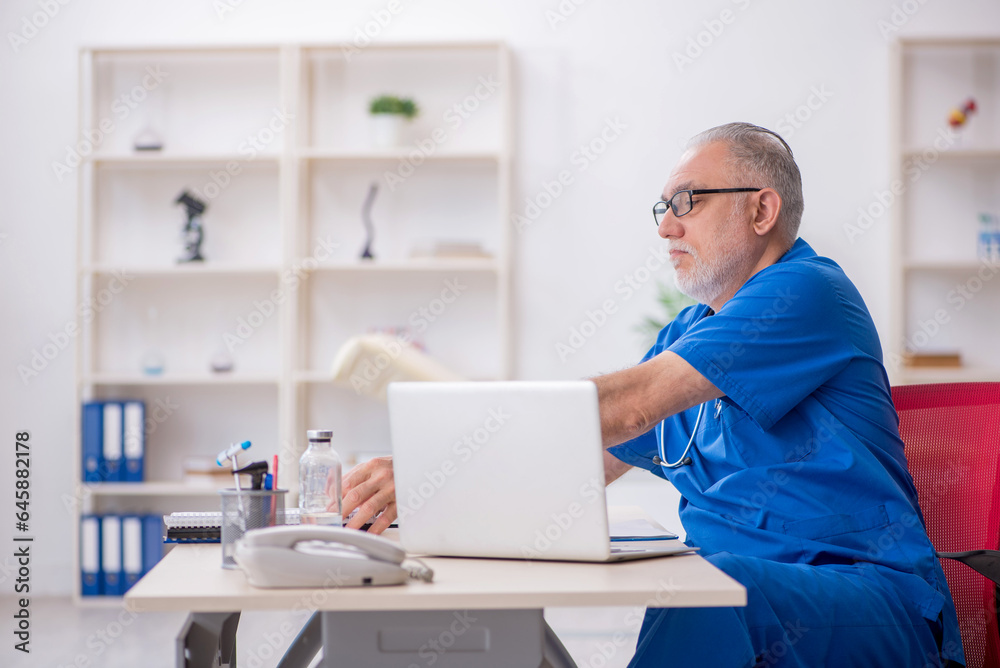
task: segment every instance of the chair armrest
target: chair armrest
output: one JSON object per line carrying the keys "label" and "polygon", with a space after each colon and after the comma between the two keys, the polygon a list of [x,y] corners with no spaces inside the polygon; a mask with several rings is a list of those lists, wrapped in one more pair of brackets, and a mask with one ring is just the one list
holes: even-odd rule
{"label": "chair armrest", "polygon": [[963,563],[988,578],[996,584],[1000,584],[1000,550],[987,550],[983,549],[961,552],[937,552],[937,557],[952,559]]}

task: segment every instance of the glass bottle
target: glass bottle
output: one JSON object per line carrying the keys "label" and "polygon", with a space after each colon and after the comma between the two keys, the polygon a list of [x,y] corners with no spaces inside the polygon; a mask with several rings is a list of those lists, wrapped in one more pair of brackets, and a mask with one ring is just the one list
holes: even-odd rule
{"label": "glass bottle", "polygon": [[991,216],[986,213],[979,213],[979,230],[977,240],[977,256],[979,260],[983,260],[990,261],[992,254],[992,233]]}
{"label": "glass bottle", "polygon": [[146,338],[147,348],[142,356],[141,363],[142,370],[144,374],[153,376],[162,374],[164,370],[164,356],[156,344],[160,338],[160,333],[158,319],[158,309],[154,306],[150,306],[147,311],[146,326]]}
{"label": "glass bottle", "polygon": [[299,497],[300,523],[342,526],[342,496],[341,483],[342,469],[341,460],[331,446],[332,430],[308,430],[307,435],[309,444],[299,463]]}
{"label": "glass bottle", "polygon": [[992,231],[991,235],[992,239],[990,255],[990,262],[993,264],[1000,264],[1000,217],[999,219],[996,213],[990,214]]}

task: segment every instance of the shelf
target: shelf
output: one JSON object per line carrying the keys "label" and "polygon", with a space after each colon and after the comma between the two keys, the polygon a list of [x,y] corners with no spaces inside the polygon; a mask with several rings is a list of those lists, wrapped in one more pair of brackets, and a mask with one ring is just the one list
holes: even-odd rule
{"label": "shelf", "polygon": [[99,373],[84,377],[83,383],[98,385],[129,385],[133,386],[176,385],[257,385],[278,384],[278,377],[273,375],[235,374],[201,374],[197,373],[183,374],[167,374],[160,376],[151,376],[123,373]]}
{"label": "shelf", "polygon": [[[510,246],[512,114],[517,107],[509,53],[502,42],[374,43],[354,57],[350,43],[95,47],[81,51],[78,147],[86,151],[77,183],[76,283],[77,315],[74,419],[78,424],[83,401],[137,399],[146,402],[146,470],[151,482],[74,484],[95,512],[127,513],[218,505],[216,481],[181,481],[186,457],[216,451],[236,437],[273,445],[295,496],[294,474],[306,430],[318,425],[335,429],[345,453],[386,452],[390,439],[385,403],[358,394],[350,382],[334,382],[330,366],[341,343],[365,330],[420,331],[429,349],[465,376],[511,376]],[[370,100],[386,92],[417,96],[421,111],[397,146],[380,148],[370,139]],[[183,234],[187,211],[175,202],[185,189],[206,204],[201,263],[177,263],[191,240]],[[373,182],[380,187],[370,211],[375,233],[375,262],[357,258],[369,237],[359,216]],[[162,352],[165,373],[145,376],[140,361],[150,349]],[[163,139],[163,151],[134,151],[135,139],[151,129]],[[78,588],[73,600],[84,607],[120,606],[121,597],[83,598]],[[233,372],[215,374],[208,365],[224,350],[234,361]],[[82,469],[82,434],[78,431],[73,454],[76,472]],[[79,571],[80,523],[75,523],[72,560]],[[424,251],[453,252],[451,257],[413,257]],[[138,112],[119,117],[120,99]]]}
{"label": "shelf", "polygon": [[[322,384],[327,383],[334,387],[345,389],[354,390],[353,386],[348,382],[334,381],[332,377],[332,371],[308,370],[294,372],[294,382],[310,384]],[[467,379],[473,382],[495,382],[501,380],[499,377],[491,376],[489,377],[474,377]]]}
{"label": "shelf", "polygon": [[247,264],[246,265],[200,262],[170,265],[122,266],[100,265],[92,265],[84,268],[83,272],[98,275],[124,274],[140,277],[203,276],[240,276],[255,275],[264,276],[277,275],[280,270],[277,266]]}
{"label": "shelf", "polygon": [[[479,272],[498,272],[500,267],[496,259],[490,258],[435,258],[387,261],[353,261],[331,262],[319,264],[311,271],[324,272],[441,272],[456,271]],[[116,275],[121,274],[138,277],[221,276],[277,276],[281,270],[277,266],[194,263],[171,265],[131,267],[127,266],[93,265],[84,268],[82,272],[97,275]],[[300,258],[297,266],[303,266]]]}
{"label": "shelf", "polygon": [[[893,129],[891,167],[894,182],[906,191],[893,190],[897,197],[891,205],[880,195],[883,204],[892,209],[891,322],[883,344],[887,359],[897,361],[886,366],[893,384],[1000,380],[1000,363],[992,343],[1000,323],[1000,293],[995,289],[993,277],[1000,271],[1000,263],[978,258],[982,213],[996,213],[996,181],[1000,172],[1000,135],[989,111],[997,106],[1000,38],[972,35],[951,37],[901,38],[893,50],[890,125]],[[912,367],[902,364],[907,352],[931,355],[941,351],[960,352],[963,367]],[[950,127],[951,113],[972,97],[979,108],[962,127]]]}
{"label": "shelf", "polygon": [[[378,52],[407,51],[412,50],[433,52],[438,51],[461,50],[475,51],[480,50],[492,52],[504,47],[504,42],[491,40],[473,41],[456,40],[424,41],[395,40],[375,43],[365,47],[365,51]],[[308,56],[313,57],[317,55],[343,58],[348,45],[333,45],[322,43],[301,43],[302,49],[308,52]]]}
{"label": "shelf", "polygon": [[922,149],[916,148],[907,149],[903,154],[903,160],[922,160],[925,152],[931,152],[935,154],[937,159],[949,161],[974,163],[988,161],[1000,161],[1000,149],[970,149],[956,148],[941,150],[931,146]]}
{"label": "shelf", "polygon": [[1000,369],[967,368],[963,367],[953,368],[913,368],[905,367],[900,372],[896,384],[913,384],[959,382],[991,382],[1000,381]]}
{"label": "shelf", "polygon": [[945,262],[937,261],[909,261],[904,263],[904,270],[909,271],[971,272],[975,273],[982,267],[996,267],[1000,270],[1000,263],[992,263],[986,260],[981,260],[977,261],[949,261]]}
{"label": "shelf", "polygon": [[[401,160],[413,161],[416,165],[426,161],[468,160],[483,161],[499,161],[501,157],[501,152],[488,150],[478,151],[456,151],[447,149],[426,153],[415,145],[383,149],[347,150],[337,149],[313,148],[300,149],[298,156],[304,159],[317,160]],[[413,158],[414,150],[420,155],[418,163]]]}
{"label": "shelf", "polygon": [[374,262],[360,261],[327,263],[319,264],[314,271],[321,272],[440,272],[458,271],[481,272],[499,272],[499,264],[495,258],[428,258],[394,261],[378,261]]}
{"label": "shelf", "polygon": [[333,386],[350,386],[340,383],[334,381],[332,371],[327,371],[309,370],[307,371],[297,371],[294,375],[294,381],[302,383],[310,383],[315,384],[328,383]]}
{"label": "shelf", "polygon": [[124,604],[124,596],[79,596],[76,603],[80,608],[99,609],[110,609],[114,608],[121,609]]}
{"label": "shelf", "polygon": [[129,497],[152,496],[191,497],[216,497],[220,489],[225,489],[225,487],[214,487],[207,485],[198,485],[181,482],[159,481],[138,483],[81,483],[82,489],[93,496],[108,496]]}
{"label": "shelf", "polygon": [[1000,40],[996,36],[982,35],[983,36],[957,37],[952,38],[946,37],[902,37],[898,40],[906,47],[927,48],[993,48],[1000,47]]}
{"label": "shelf", "polygon": [[166,167],[184,167],[192,165],[223,164],[230,162],[235,162],[243,164],[275,162],[280,158],[280,154],[260,152],[250,155],[242,153],[198,153],[164,152],[150,151],[144,152],[113,154],[93,154],[86,157],[86,161],[100,165],[115,166],[160,165]]}

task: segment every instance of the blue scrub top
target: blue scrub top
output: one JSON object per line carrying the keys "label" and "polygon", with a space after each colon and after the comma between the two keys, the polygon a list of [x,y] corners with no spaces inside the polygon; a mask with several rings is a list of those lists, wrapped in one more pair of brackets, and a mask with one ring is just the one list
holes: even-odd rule
{"label": "blue scrub top", "polygon": [[643,362],[667,349],[681,356],[725,394],[722,399],[707,403],[690,454],[693,464],[667,470],[653,463],[662,443],[668,463],[680,458],[696,421],[698,406],[672,416],[645,434],[609,450],[616,458],[668,479],[681,494],[680,514],[689,542],[708,554],[724,551],[788,563],[839,564],[870,562],[928,619],[935,621],[944,610],[945,641],[959,642],[955,614],[940,565],[924,529],[913,482],[908,472],[877,332],[860,294],[838,265],[799,239],[779,261],[756,274],[716,313],[702,303],[685,309],[663,330]]}

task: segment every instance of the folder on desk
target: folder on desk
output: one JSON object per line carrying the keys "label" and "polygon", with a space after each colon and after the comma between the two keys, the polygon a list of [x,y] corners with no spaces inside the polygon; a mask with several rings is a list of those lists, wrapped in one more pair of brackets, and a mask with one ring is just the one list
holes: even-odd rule
{"label": "folder on desk", "polygon": [[164,536],[163,531],[163,521],[160,515],[148,515],[143,517],[142,555],[143,565],[143,574],[148,573],[158,562],[162,556]]}
{"label": "folder on desk", "polygon": [[103,420],[103,482],[116,482],[122,480],[123,436],[123,404],[119,402],[109,401],[104,403]]}
{"label": "folder on desk", "polygon": [[102,594],[101,553],[101,525],[100,518],[92,515],[86,515],[81,518],[80,544],[81,584],[81,596],[96,596]]}
{"label": "folder on desk", "polygon": [[126,516],[121,518],[122,526],[122,570],[124,579],[123,590],[127,591],[143,576],[143,527],[142,518],[138,516]]}
{"label": "folder on desk", "polygon": [[87,482],[100,482],[103,478],[102,462],[103,458],[103,424],[104,402],[86,402],[82,408],[81,440],[82,444],[82,481]]}
{"label": "folder on desk", "polygon": [[109,515],[101,517],[101,536],[102,554],[101,561],[103,577],[102,582],[103,594],[110,596],[121,596],[124,592],[122,566],[122,540],[121,517]]}
{"label": "folder on desk", "polygon": [[144,402],[132,400],[123,403],[123,444],[124,466],[122,480],[129,482],[142,482],[143,478],[145,441],[144,420]]}

